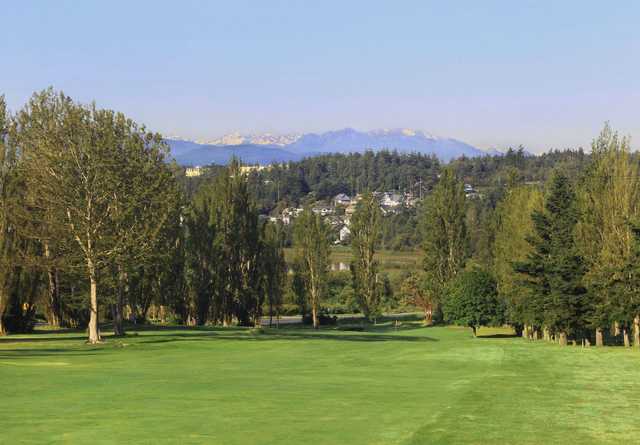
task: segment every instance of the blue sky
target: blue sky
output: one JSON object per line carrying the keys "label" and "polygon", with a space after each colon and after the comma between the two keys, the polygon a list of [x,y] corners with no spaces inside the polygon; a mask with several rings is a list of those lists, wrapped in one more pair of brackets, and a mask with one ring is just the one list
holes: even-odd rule
{"label": "blue sky", "polygon": [[229,132],[315,132],[348,127],[362,129],[409,127],[457,138],[483,148],[521,143],[535,151],[572,146],[587,146],[607,119],[617,130],[634,138],[633,146],[640,149],[640,1],[566,1],[275,1],[92,1],[32,1],[4,2],[0,11],[0,89],[13,109],[22,105],[32,92],[51,85],[84,102],[95,100],[99,105],[120,110],[160,132],[207,139]]}

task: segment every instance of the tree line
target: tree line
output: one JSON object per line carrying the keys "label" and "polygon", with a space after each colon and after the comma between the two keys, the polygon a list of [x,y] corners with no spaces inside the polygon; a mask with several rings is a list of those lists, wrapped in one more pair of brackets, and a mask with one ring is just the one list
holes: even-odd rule
{"label": "tree line", "polygon": [[[350,289],[357,308],[373,323],[379,317],[392,289],[375,256],[386,240],[385,222],[372,190],[428,182],[423,203],[410,219],[401,214],[424,254],[421,273],[406,272],[397,293],[423,312],[426,324],[440,320],[472,326],[509,323],[528,338],[601,344],[612,342],[640,345],[640,222],[638,204],[638,159],[630,150],[629,141],[606,126],[586,155],[581,149],[530,157],[521,148],[500,156],[457,160],[443,167],[434,158],[390,152],[323,156],[244,175],[237,159],[189,189],[177,166],[169,161],[167,148],[161,137],[120,113],[77,102],[50,89],[33,95],[23,108],[12,114],[0,98],[0,333],[30,331],[42,315],[50,326],[86,327],[89,342],[101,341],[100,322],[110,322],[116,335],[124,334],[127,323],[141,323],[151,318],[191,325],[208,324],[258,326],[264,314],[278,321],[286,294],[293,297],[316,329],[322,322],[330,273],[331,228],[308,204],[314,201],[282,185],[296,182],[314,198],[339,191],[363,193],[351,221]],[[296,220],[291,233],[264,218],[264,197],[275,190],[280,200],[300,201],[306,210]],[[484,192],[474,200],[465,195],[464,184],[472,179]],[[286,263],[283,248],[290,240],[295,257]]]}
{"label": "tree line", "polygon": [[[191,192],[180,186],[178,166],[168,161],[167,147],[160,136],[119,113],[75,102],[64,94],[49,89],[33,95],[24,107],[14,114],[8,112],[4,99],[0,97],[0,334],[31,331],[41,314],[51,327],[87,328],[88,342],[101,342],[100,321],[111,323],[115,335],[124,335],[127,322],[145,322],[150,317],[192,325],[206,324],[258,326],[264,313],[277,320],[287,285],[299,291],[303,306],[311,308],[314,327],[318,327],[329,265],[330,232],[328,226],[308,208],[294,227],[300,262],[289,272],[284,256],[284,234],[282,227],[261,218],[249,175],[243,174],[238,159]],[[376,314],[376,283],[370,280],[376,273],[371,255],[364,247],[357,252],[367,256],[367,262],[354,266],[355,281],[362,280],[367,314]]]}
{"label": "tree line", "polygon": [[[640,225],[638,160],[631,153],[629,139],[621,137],[607,125],[593,142],[590,156],[580,158],[584,168],[573,170],[564,165],[557,166],[543,183],[526,183],[517,180],[518,170],[513,171],[494,207],[489,207],[478,223],[478,211],[465,198],[454,165],[446,170],[425,204],[423,240],[424,272],[406,283],[406,292],[425,308],[425,314],[437,310],[445,320],[471,326],[474,332],[479,325],[509,323],[527,338],[554,340],[564,345],[570,341],[601,346],[607,341],[629,345],[633,342],[640,348],[640,262]],[[482,225],[481,233],[469,231],[469,222],[477,228]]]}

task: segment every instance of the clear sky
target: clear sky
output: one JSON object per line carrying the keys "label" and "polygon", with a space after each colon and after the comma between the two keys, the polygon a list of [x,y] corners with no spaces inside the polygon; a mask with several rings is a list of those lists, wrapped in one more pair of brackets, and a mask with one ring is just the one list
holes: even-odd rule
{"label": "clear sky", "polygon": [[640,149],[640,1],[487,1],[373,1],[279,1],[273,0],[183,1],[23,1],[3,1],[0,10],[0,87],[13,110],[22,105],[32,92],[51,85],[84,102],[95,100],[99,105],[120,110],[160,133],[207,139],[230,132],[315,132],[350,127],[361,129],[408,127],[457,138],[483,148],[521,143],[535,151],[589,144],[607,119],[617,130],[634,138],[633,146]]}

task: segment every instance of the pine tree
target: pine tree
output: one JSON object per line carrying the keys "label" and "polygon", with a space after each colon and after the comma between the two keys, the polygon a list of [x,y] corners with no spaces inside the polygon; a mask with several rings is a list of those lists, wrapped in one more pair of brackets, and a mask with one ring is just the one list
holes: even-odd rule
{"label": "pine tree", "polygon": [[517,271],[526,274],[533,293],[533,308],[543,315],[542,320],[545,327],[558,336],[559,344],[567,345],[567,335],[581,335],[585,320],[586,303],[585,298],[585,289],[582,283],[584,272],[583,260],[578,254],[575,239],[575,229],[578,219],[578,212],[576,208],[576,196],[568,177],[564,174],[558,172],[553,176],[545,200],[544,211],[533,211],[534,236],[527,238],[533,250],[525,262],[517,264]]}

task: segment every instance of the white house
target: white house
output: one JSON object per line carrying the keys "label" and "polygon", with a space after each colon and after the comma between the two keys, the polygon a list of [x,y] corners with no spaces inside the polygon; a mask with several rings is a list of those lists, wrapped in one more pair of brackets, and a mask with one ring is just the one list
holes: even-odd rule
{"label": "white house", "polygon": [[381,205],[388,207],[396,207],[402,205],[402,196],[400,193],[392,192],[385,192],[382,196],[381,201]]}
{"label": "white house", "polygon": [[333,200],[335,206],[347,206],[352,203],[351,202],[351,198],[347,195],[345,193],[341,193],[337,195],[336,195]]}
{"label": "white house", "polygon": [[346,242],[349,240],[351,233],[350,229],[346,226],[344,226],[340,229],[339,234],[339,241],[342,242]]}
{"label": "white house", "polygon": [[185,173],[186,177],[196,177],[201,176],[202,172],[202,168],[200,166],[196,166],[194,167],[187,167]]}

